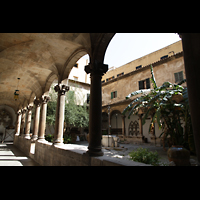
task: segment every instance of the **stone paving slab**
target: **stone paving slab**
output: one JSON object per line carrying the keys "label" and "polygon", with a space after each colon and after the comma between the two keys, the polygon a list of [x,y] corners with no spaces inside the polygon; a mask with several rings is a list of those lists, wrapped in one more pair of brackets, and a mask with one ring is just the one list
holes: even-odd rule
{"label": "stone paving slab", "polygon": [[[168,147],[166,147],[166,151],[162,148],[164,147],[156,146],[153,144],[148,143],[136,144],[124,144],[120,143],[118,148],[112,147],[103,147],[102,150],[106,156],[116,158],[122,159],[129,160],[130,156],[128,155],[131,151],[135,150],[140,147],[149,149],[149,150],[154,152],[157,151],[160,159],[159,160],[162,166],[163,164],[167,166],[169,165],[169,162],[167,154]],[[84,145],[84,146],[88,146],[88,142],[86,141],[79,141],[81,142],[77,142],[77,144]],[[190,159],[193,159],[196,163],[197,161],[197,157],[195,156],[190,155]]]}
{"label": "stone paving slab", "polygon": [[6,143],[0,144],[0,166],[39,166],[38,163],[37,163],[30,158],[28,157],[22,152],[13,145],[13,143],[9,142],[11,143]]}

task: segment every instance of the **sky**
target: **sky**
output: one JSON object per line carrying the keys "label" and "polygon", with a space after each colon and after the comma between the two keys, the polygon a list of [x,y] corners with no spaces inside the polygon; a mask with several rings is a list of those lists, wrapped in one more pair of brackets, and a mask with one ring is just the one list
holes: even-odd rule
{"label": "sky", "polygon": [[117,33],[112,39],[108,46],[104,59],[104,64],[108,64],[110,66],[108,67],[116,66],[114,67],[119,67],[136,59],[153,52],[171,44],[180,40],[179,35],[174,33]]}

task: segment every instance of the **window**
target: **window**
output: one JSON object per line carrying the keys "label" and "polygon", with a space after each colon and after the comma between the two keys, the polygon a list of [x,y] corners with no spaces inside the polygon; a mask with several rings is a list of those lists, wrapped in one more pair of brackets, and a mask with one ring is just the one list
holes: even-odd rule
{"label": "window", "polygon": [[144,89],[149,89],[150,87],[150,80],[148,77],[147,79],[140,81],[139,82],[139,90]]}
{"label": "window", "polygon": [[160,57],[160,61],[161,60],[168,58],[168,55],[163,55],[165,56]]}
{"label": "window", "polygon": [[106,79],[106,81],[110,81],[110,80],[114,79],[114,76],[111,77]]}
{"label": "window", "polygon": [[72,77],[75,79],[73,80],[78,81],[78,77],[74,76]]}
{"label": "window", "polygon": [[183,80],[183,71],[176,73],[174,73],[175,79],[175,83],[179,82]]}
{"label": "window", "polygon": [[117,73],[117,77],[119,77],[125,74],[124,73],[123,71],[122,73],[118,74]]}
{"label": "window", "polygon": [[111,92],[111,99],[112,99],[117,97],[117,91],[113,91],[115,92]]}
{"label": "window", "polygon": [[136,67],[136,70],[141,68],[143,66],[141,65],[140,65]]}

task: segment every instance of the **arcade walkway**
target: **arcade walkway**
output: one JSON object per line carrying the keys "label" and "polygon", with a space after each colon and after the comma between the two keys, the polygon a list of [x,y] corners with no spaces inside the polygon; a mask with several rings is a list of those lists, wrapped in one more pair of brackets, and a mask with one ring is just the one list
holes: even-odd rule
{"label": "arcade walkway", "polygon": [[6,143],[0,143],[0,166],[39,166],[39,164],[38,164],[30,158],[28,157],[21,151],[14,146],[12,142],[8,142]]}

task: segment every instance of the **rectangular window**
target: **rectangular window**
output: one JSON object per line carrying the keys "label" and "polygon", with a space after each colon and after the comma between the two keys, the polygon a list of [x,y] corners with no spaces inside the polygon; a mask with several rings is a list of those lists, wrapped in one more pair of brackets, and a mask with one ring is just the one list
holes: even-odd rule
{"label": "rectangular window", "polygon": [[112,99],[117,97],[117,91],[113,91],[115,92],[111,92],[111,99]]}
{"label": "rectangular window", "polygon": [[136,70],[141,68],[143,66],[141,65],[140,65],[136,67]]}
{"label": "rectangular window", "polygon": [[140,81],[139,82],[139,90],[144,89],[149,89],[150,87],[150,80],[148,77],[147,79]]}
{"label": "rectangular window", "polygon": [[176,73],[174,73],[175,79],[175,83],[177,83],[183,80],[183,71]]}
{"label": "rectangular window", "polygon": [[125,74],[124,73],[123,71],[122,73],[118,74],[117,73],[117,77],[119,77]]}
{"label": "rectangular window", "polygon": [[75,81],[78,81],[78,77],[75,76],[73,77]]}

